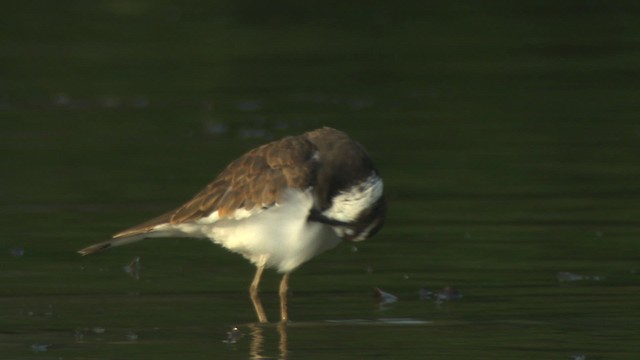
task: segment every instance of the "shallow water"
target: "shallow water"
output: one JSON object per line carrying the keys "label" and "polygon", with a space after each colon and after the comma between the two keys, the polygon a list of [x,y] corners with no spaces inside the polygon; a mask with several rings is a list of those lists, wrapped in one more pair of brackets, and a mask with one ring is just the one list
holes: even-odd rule
{"label": "shallow water", "polygon": [[[637,359],[640,334],[640,185],[640,133],[637,80],[640,20],[633,4],[539,2],[531,6],[495,3],[491,8],[457,2],[392,8],[381,2],[364,7],[335,4],[312,12],[291,2],[262,6],[246,2],[176,5],[106,0],[88,5],[14,5],[1,22],[3,74],[0,79],[0,143],[3,174],[0,178],[0,359],[172,359],[179,358],[386,359]],[[89,257],[77,256],[78,249],[178,205],[201,188],[232,159],[261,142],[325,125],[342,128],[368,147],[383,175],[390,206],[388,224],[378,236],[364,243],[342,245],[302,266],[291,277],[290,324],[257,324],[247,292],[254,269],[241,258],[202,240],[150,240]],[[271,320],[278,318],[277,275],[268,271],[262,285],[262,299]],[[398,299],[384,303],[373,294],[376,287]]]}

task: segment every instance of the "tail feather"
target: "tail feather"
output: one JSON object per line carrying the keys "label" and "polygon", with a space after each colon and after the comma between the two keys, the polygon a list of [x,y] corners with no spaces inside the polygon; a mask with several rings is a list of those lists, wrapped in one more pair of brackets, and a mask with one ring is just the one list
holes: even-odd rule
{"label": "tail feather", "polygon": [[125,230],[113,235],[112,239],[86,247],[78,251],[78,253],[84,256],[98,252],[112,247],[124,245],[151,237],[160,237],[165,236],[166,231],[158,231],[158,228],[168,223],[172,212],[169,212],[148,221]]}
{"label": "tail feather", "polygon": [[134,242],[139,241],[147,237],[147,234],[140,234],[131,236],[115,238],[102,242],[86,247],[78,251],[78,253],[84,256],[105,250],[112,247],[124,245]]}
{"label": "tail feather", "polygon": [[84,248],[78,251],[78,253],[84,256],[104,250],[112,246],[112,240],[108,240],[110,241],[107,241],[92,245]]}
{"label": "tail feather", "polygon": [[200,237],[202,234],[182,228],[174,228],[168,223],[159,221],[167,217],[167,213],[155,219],[115,234],[112,239],[86,247],[77,252],[82,255],[89,255],[112,247],[124,245],[142,240],[147,238],[170,237]]}

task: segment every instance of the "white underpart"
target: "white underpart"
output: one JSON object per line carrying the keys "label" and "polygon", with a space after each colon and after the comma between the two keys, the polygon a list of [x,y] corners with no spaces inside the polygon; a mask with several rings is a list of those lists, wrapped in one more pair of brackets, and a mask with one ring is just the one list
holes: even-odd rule
{"label": "white underpart", "polygon": [[[174,225],[166,223],[154,227],[152,232],[142,235],[145,237],[164,237],[168,236],[185,237],[208,238],[209,236],[208,231],[212,225],[220,220],[218,210],[205,217],[201,218],[196,221]],[[233,220],[241,220],[257,214],[265,210],[265,208],[260,207],[256,207],[250,210],[247,210],[243,208],[236,210],[226,218]]]}
{"label": "white underpart", "polygon": [[345,191],[343,191],[333,198],[332,206],[323,212],[326,217],[345,222],[352,222],[358,218],[362,211],[370,207],[381,198],[383,191],[383,182],[381,178],[374,173],[363,182],[355,185]]}
{"label": "white underpart", "polygon": [[[236,220],[241,220],[257,214],[264,210],[267,207],[261,207],[257,206],[252,209],[248,210],[243,208],[237,209],[226,218]],[[219,217],[218,211],[215,211],[208,216],[200,219],[195,222],[198,224],[210,224],[216,222],[221,219]]]}
{"label": "white underpart", "polygon": [[256,265],[264,265],[277,268],[279,272],[289,272],[313,257],[336,246],[341,240],[329,226],[320,223],[307,221],[308,214],[313,205],[313,199],[310,189],[305,191],[297,190],[287,190],[279,203],[267,209],[260,208],[250,211],[242,209],[235,212],[232,217],[220,219],[216,212],[207,217],[192,223],[176,225],[162,225],[154,230],[169,234],[206,238],[234,252],[239,253]]}
{"label": "white underpart", "polygon": [[[240,254],[258,266],[276,267],[279,272],[289,272],[315,256],[334,247],[340,242],[344,232],[354,231],[345,227],[333,227],[317,222],[306,221],[309,213],[314,204],[311,188],[304,191],[291,189],[286,192],[279,203],[269,208],[259,207],[250,210],[240,209],[233,212],[231,216],[220,219],[217,211],[197,221],[175,225],[163,224],[156,227],[151,232],[133,237],[132,241],[146,237],[164,237],[169,236],[206,238],[232,251]],[[383,191],[383,182],[379,176],[373,174],[364,181],[340,193],[333,199],[332,206],[322,213],[329,218],[345,222],[351,222],[357,219],[362,212],[381,198]],[[363,238],[376,225],[372,224],[363,233]]]}

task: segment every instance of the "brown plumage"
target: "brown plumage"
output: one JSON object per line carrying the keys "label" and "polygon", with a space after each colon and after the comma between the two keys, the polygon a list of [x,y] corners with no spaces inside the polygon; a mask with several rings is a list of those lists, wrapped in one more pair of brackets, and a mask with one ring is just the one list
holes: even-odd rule
{"label": "brown plumage", "polygon": [[286,320],[286,289],[290,272],[312,257],[337,245],[341,240],[360,241],[373,236],[383,225],[386,212],[386,203],[382,194],[382,180],[364,148],[341,131],[325,127],[297,136],[290,136],[255,148],[229,164],[213,181],[183,205],[162,215],[115,234],[112,239],[79,250],[80,254],[87,255],[115,246],[122,245],[150,237],[195,237],[206,238],[244,256],[256,265],[258,269],[250,290],[252,300],[260,321],[267,321],[257,294],[259,281],[264,267],[275,267],[284,274],[280,287],[281,307],[281,319]]}
{"label": "brown plumage", "polygon": [[[248,152],[228,165],[213,181],[186,203],[176,209],[113,235],[114,239],[122,238],[147,233],[153,230],[155,226],[168,223],[174,225],[194,221],[217,211],[220,218],[228,217],[239,208],[250,210],[256,207],[268,208],[275,204],[287,188],[305,189],[315,182],[314,174],[318,163],[314,158],[317,148],[303,136],[291,136],[261,146]],[[82,249],[78,252],[84,255],[105,249],[111,246],[108,241]],[[324,127],[324,131],[338,131]]]}

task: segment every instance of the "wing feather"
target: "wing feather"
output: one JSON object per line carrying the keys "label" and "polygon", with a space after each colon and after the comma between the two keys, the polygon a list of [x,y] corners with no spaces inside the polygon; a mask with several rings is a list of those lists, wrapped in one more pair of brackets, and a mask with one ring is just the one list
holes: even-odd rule
{"label": "wing feather", "polygon": [[198,220],[217,211],[219,218],[231,217],[237,209],[251,210],[258,207],[263,208],[274,206],[288,188],[305,189],[315,184],[315,176],[318,165],[315,155],[317,148],[303,136],[293,136],[266,144],[250,151],[228,165],[213,181],[186,203],[176,209],[156,218],[116,234],[114,238],[126,237],[146,233],[163,224],[180,224]]}

